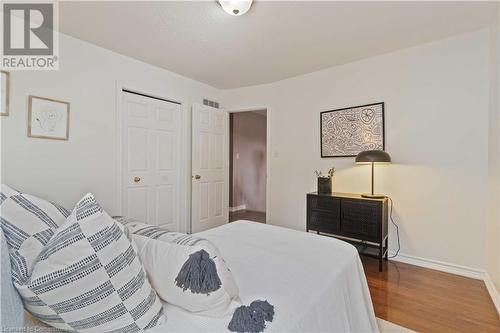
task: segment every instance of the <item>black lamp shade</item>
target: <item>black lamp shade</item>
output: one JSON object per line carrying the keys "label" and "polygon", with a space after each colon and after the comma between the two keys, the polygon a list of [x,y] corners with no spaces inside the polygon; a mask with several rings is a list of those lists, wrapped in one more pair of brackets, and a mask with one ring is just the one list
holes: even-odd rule
{"label": "black lamp shade", "polygon": [[370,150],[361,152],[356,156],[355,161],[357,163],[371,163],[373,162],[378,163],[390,163],[391,159],[390,155],[386,152],[381,150]]}

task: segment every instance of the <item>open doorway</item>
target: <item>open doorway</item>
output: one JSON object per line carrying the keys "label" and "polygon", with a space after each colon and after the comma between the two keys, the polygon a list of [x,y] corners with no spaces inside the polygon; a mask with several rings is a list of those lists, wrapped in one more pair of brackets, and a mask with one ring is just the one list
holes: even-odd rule
{"label": "open doorway", "polygon": [[254,111],[247,111],[230,113],[230,130],[229,159],[230,163],[229,174],[229,221],[243,220],[247,220],[266,223],[266,209],[267,147],[267,110],[256,110]]}

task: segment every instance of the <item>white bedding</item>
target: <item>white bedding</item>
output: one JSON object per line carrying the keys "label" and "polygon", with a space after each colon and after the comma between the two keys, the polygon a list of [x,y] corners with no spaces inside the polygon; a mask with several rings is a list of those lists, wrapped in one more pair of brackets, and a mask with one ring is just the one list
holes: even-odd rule
{"label": "white bedding", "polygon": [[[247,221],[237,221],[220,227],[196,234],[207,239],[217,245],[232,272],[240,290],[240,297],[243,304],[248,305],[252,301],[258,299],[268,300],[275,308],[274,322],[267,324],[266,332],[379,332],[363,268],[357,252],[354,247],[344,242],[331,238],[284,228]],[[194,315],[169,304],[164,304],[167,319],[165,324],[149,330],[146,333],[175,332],[228,332],[227,327],[231,316],[216,319]]]}

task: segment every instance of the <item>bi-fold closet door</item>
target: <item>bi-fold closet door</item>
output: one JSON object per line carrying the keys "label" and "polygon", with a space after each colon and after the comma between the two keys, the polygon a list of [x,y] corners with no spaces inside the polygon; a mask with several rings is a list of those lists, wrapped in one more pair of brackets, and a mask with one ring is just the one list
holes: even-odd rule
{"label": "bi-fold closet door", "polygon": [[181,230],[180,219],[181,193],[180,195],[182,158],[181,143],[181,105],[163,100],[123,91],[122,93],[121,122],[122,167],[121,198],[122,214],[155,225],[165,227],[170,230],[177,231]]}

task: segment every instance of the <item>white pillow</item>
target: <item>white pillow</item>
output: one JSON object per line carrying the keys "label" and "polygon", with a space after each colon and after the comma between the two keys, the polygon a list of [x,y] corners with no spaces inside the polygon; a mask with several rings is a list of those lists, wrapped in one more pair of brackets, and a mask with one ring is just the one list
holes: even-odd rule
{"label": "white pillow", "polygon": [[65,330],[87,332],[135,332],[155,326],[162,318],[162,306],[155,291],[151,288],[136,252],[122,225],[116,222],[104,212],[91,193],[80,200],[67,220],[59,227],[43,249],[34,266],[29,280],[21,284],[15,284],[23,300],[26,309],[36,318],[54,327]]}
{"label": "white pillow", "polygon": [[[139,255],[153,287],[161,298],[167,302],[201,315],[216,317],[221,317],[232,313],[240,304],[238,298],[238,288],[230,271],[216,247],[207,240],[184,234],[186,242],[193,245],[183,245],[150,238],[132,233],[132,238],[137,246]],[[197,274],[201,278],[190,284],[186,277],[192,277]],[[200,264],[200,254],[204,256],[203,263]],[[182,268],[184,274],[180,274]],[[200,286],[200,281],[204,282]],[[188,262],[191,255],[192,259]]]}

